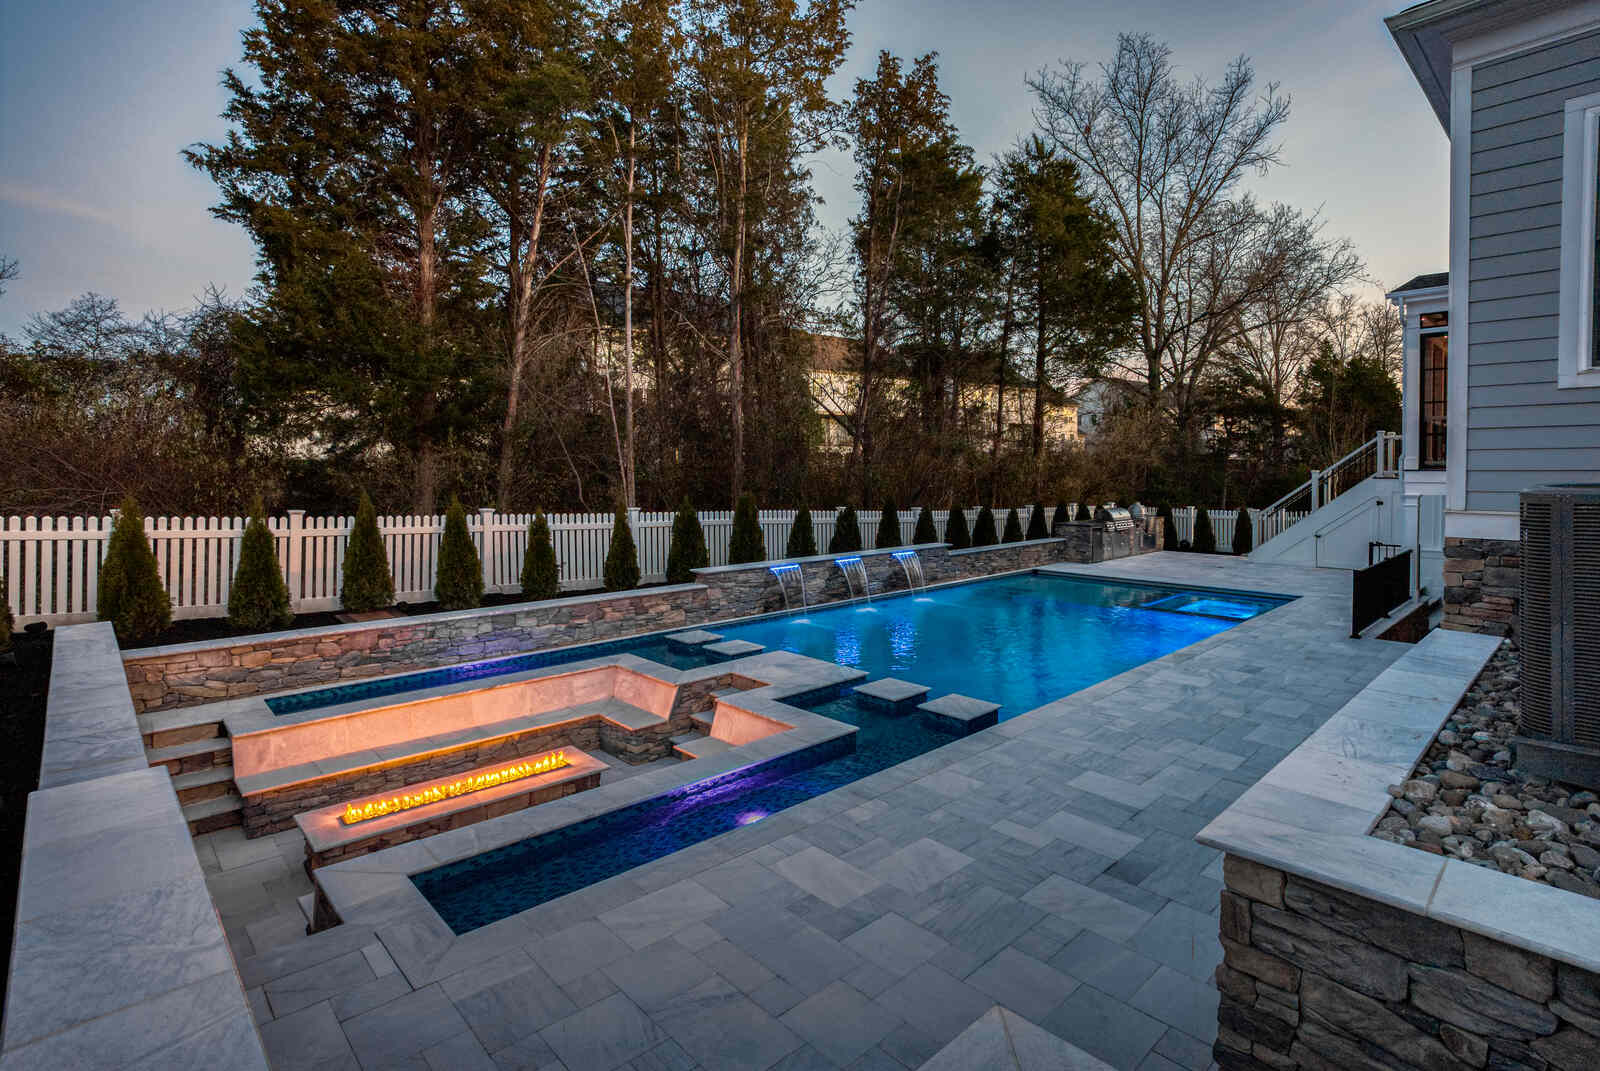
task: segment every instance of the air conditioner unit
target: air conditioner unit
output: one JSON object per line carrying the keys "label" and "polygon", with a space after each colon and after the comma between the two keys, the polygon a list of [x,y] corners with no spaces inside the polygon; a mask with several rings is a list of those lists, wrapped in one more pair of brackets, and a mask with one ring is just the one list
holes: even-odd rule
{"label": "air conditioner unit", "polygon": [[1521,654],[1521,694],[1515,764],[1525,773],[1600,790],[1600,484],[1566,484],[1533,488],[1521,494],[1521,559],[1517,641]]}

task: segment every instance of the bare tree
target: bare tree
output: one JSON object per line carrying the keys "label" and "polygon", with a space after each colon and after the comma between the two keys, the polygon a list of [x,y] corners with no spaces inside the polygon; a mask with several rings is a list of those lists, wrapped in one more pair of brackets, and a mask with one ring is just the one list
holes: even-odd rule
{"label": "bare tree", "polygon": [[6,284],[15,279],[20,275],[17,259],[0,256],[0,297],[6,293]]}

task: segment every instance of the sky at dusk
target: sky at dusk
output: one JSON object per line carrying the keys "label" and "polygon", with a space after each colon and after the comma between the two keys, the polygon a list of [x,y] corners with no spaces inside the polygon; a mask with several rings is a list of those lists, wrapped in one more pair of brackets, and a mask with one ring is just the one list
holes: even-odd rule
{"label": "sky at dusk", "polygon": [[[1005,0],[862,0],[851,18],[852,50],[833,87],[839,97],[872,68],[880,48],[908,56],[937,50],[954,120],[981,162],[1004,150],[1032,127],[1032,101],[1024,75],[1061,60],[1108,60],[1119,31],[1147,32],[1168,42],[1183,73],[1213,78],[1239,53],[1251,58],[1261,82],[1277,82],[1294,102],[1282,140],[1283,166],[1248,185],[1259,197],[1322,212],[1329,233],[1353,239],[1379,287],[1447,266],[1448,141],[1380,21],[1405,5],[1404,0],[1288,3],[1279,0]],[[222,136],[220,70],[239,61],[239,32],[253,19],[250,0],[0,0],[0,255],[20,260],[22,275],[0,299],[0,332],[15,336],[28,317],[91,290],[117,298],[129,313],[188,308],[210,283],[238,296],[250,286],[254,251],[241,230],[209,216],[216,189],[179,156],[184,145]],[[838,228],[854,210],[849,157],[830,153],[814,162],[823,223]]]}

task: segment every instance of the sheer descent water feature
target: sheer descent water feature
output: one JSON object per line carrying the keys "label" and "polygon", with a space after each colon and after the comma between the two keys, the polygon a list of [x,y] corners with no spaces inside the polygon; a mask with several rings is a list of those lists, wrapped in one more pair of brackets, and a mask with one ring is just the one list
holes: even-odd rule
{"label": "sheer descent water feature", "polygon": [[798,582],[800,593],[800,605],[802,609],[808,606],[808,597],[806,592],[804,574],[800,566],[794,563],[786,563],[770,566],[769,570],[776,579],[783,595],[785,611],[791,609],[792,605],[789,592],[789,581],[791,577],[795,578]]}
{"label": "sheer descent water feature", "polygon": [[848,590],[851,598],[856,598],[856,583],[859,579],[862,594],[870,601],[871,596],[869,579],[865,566],[860,557],[854,556],[836,559],[836,563],[845,576]]}
{"label": "sheer descent water feature", "polygon": [[908,589],[913,591],[926,589],[926,581],[920,558],[915,550],[901,550],[893,553],[892,557],[901,564],[906,576]]}

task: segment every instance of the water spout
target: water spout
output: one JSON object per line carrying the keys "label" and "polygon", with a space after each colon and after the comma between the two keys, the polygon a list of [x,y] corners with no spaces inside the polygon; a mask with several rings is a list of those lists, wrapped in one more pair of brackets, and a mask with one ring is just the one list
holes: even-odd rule
{"label": "water spout", "polygon": [[845,577],[850,598],[856,598],[855,584],[858,578],[863,594],[870,603],[870,585],[867,572],[861,558],[857,556],[836,559],[836,563],[843,573]]}
{"label": "water spout", "polygon": [[769,570],[777,580],[783,597],[785,611],[789,610],[791,606],[788,581],[791,576],[798,578],[802,609],[807,605],[804,577],[801,567],[793,562],[770,566]]}
{"label": "water spout", "polygon": [[926,589],[926,581],[920,557],[915,550],[902,550],[893,552],[892,556],[901,564],[906,576],[908,590],[915,591]]}

